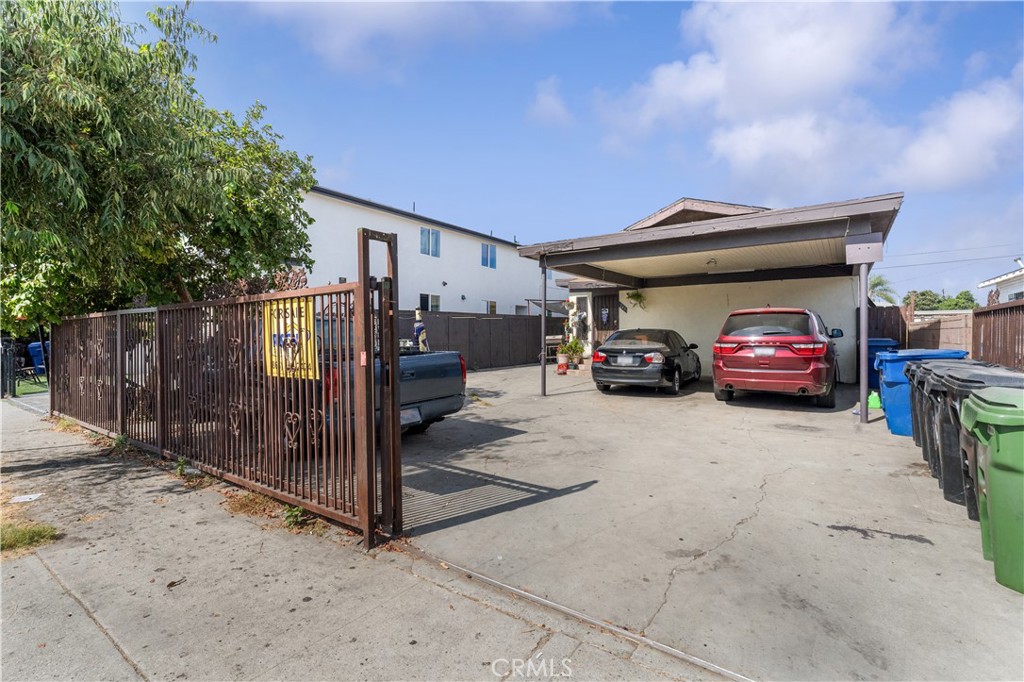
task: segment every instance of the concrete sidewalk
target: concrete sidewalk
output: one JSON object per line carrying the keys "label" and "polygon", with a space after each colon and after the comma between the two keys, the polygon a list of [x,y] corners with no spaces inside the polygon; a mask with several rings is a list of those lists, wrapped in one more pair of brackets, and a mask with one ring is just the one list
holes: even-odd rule
{"label": "concrete sidewalk", "polygon": [[231,515],[225,508],[224,484],[194,490],[170,473],[88,441],[80,434],[59,432],[35,415],[5,401],[2,410],[2,476],[5,495],[43,492],[25,511],[30,519],[53,524],[64,534],[55,543],[2,564],[2,664],[4,680],[80,680],[435,679],[480,680],[569,677],[573,679],[725,679],[714,673],[490,587],[446,567],[401,551],[362,552],[358,538],[333,528],[323,537],[291,533],[274,520]]}

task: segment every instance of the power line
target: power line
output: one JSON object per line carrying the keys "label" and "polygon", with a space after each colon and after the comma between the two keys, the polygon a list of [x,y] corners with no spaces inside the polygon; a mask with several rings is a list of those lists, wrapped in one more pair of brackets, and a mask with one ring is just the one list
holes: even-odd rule
{"label": "power line", "polygon": [[1003,244],[983,246],[935,251],[898,254],[888,254],[887,257],[899,257],[923,255],[930,255],[942,253],[951,253],[963,251],[980,250],[990,248],[998,248],[1010,246],[1020,246],[1020,243],[1009,243],[1007,244]]}
{"label": "power line", "polygon": [[982,261],[1009,258],[1013,258],[1013,255],[1002,255],[977,258],[942,261],[937,261],[921,263],[886,266],[875,267],[874,270],[891,269],[914,267],[919,267],[933,265]]}

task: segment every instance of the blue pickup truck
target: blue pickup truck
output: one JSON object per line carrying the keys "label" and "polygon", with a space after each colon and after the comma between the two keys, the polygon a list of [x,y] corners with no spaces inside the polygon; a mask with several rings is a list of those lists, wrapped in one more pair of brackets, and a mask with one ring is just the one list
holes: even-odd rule
{"label": "blue pickup truck", "polygon": [[[461,410],[465,402],[466,374],[466,362],[460,353],[453,351],[423,351],[401,348],[399,358],[399,386],[400,420],[403,433],[423,433],[432,425]],[[325,337],[334,336],[329,330],[326,335],[322,321],[317,320],[317,338],[325,364],[330,363],[322,375],[330,377],[328,395],[337,395],[338,372],[337,365],[337,344],[329,337],[324,345]],[[375,360],[375,372],[379,374],[379,361]],[[344,338],[340,347],[345,348]]]}

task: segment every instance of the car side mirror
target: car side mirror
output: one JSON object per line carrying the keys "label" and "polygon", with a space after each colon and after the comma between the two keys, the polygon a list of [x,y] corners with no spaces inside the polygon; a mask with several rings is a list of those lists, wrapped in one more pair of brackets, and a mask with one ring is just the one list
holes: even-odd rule
{"label": "car side mirror", "polygon": [[830,338],[836,339],[839,338],[843,338],[844,334],[842,329],[835,328],[830,331]]}
{"label": "car side mirror", "polygon": [[690,350],[694,350],[698,349],[699,345],[695,343],[691,343],[687,346]]}

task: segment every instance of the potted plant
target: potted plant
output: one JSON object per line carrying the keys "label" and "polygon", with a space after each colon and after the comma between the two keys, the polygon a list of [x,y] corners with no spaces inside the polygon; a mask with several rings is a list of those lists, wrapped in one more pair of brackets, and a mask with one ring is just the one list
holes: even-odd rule
{"label": "potted plant", "polygon": [[568,342],[559,347],[558,352],[566,355],[571,365],[578,365],[585,351],[583,344],[578,338],[573,338]]}
{"label": "potted plant", "polygon": [[646,297],[643,292],[639,290],[628,292],[624,295],[630,302],[632,307],[636,307],[638,306],[642,309],[646,309]]}

